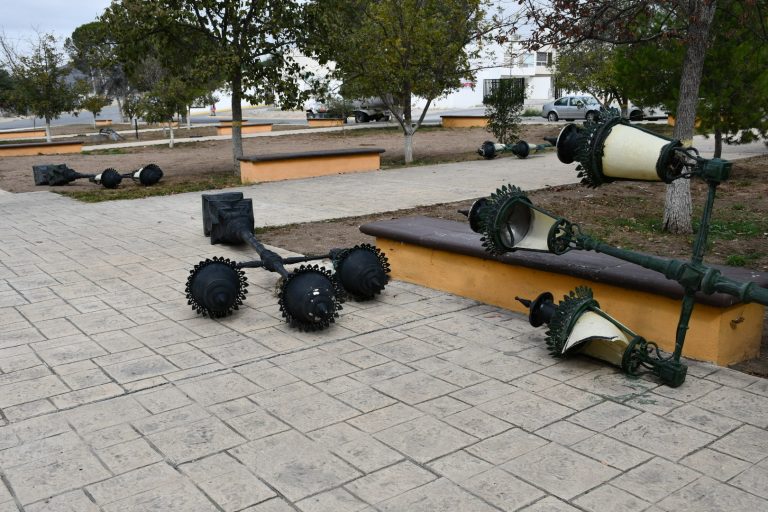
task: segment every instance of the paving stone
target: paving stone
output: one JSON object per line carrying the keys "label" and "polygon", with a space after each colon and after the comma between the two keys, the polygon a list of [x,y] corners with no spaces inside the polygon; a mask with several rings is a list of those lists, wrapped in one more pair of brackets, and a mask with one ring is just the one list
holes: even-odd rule
{"label": "paving stone", "polygon": [[450,383],[462,387],[467,387],[479,383],[488,379],[488,377],[476,372],[467,369],[437,357],[432,357],[409,363],[410,366],[421,370],[433,376]]}
{"label": "paving stone", "polygon": [[497,466],[514,458],[540,448],[548,444],[546,440],[517,428],[514,428],[496,436],[487,439],[467,448],[466,451]]}
{"label": "paving stone", "polygon": [[389,361],[389,359],[368,349],[361,349],[340,355],[339,358],[354,365],[359,368],[364,369],[383,364]]}
{"label": "paving stone", "polygon": [[462,487],[503,510],[516,510],[545,496],[543,492],[506,472],[497,468],[479,474],[461,483]]}
{"label": "paving stone", "polygon": [[25,464],[5,469],[5,474],[20,502],[26,504],[67,491],[72,490],[109,477],[109,473],[85,446],[81,445],[71,450],[61,451]]}
{"label": "paving stone", "polygon": [[714,442],[710,447],[721,452],[755,463],[760,461],[768,456],[768,434],[765,430],[746,425],[723,437]]}
{"label": "paving stone", "polygon": [[727,481],[739,473],[750,467],[750,463],[710,449],[706,448],[688,456],[680,461],[680,463],[694,470],[721,481]]}
{"label": "paving stone", "polygon": [[247,470],[242,464],[226,454],[217,454],[197,461],[182,465],[180,469],[191,477],[194,482],[226,512],[233,512],[264,501],[275,496],[275,492],[268,487]]}
{"label": "paving stone", "polygon": [[397,401],[369,387],[365,386],[336,395],[336,398],[357,409],[365,413],[394,404]]}
{"label": "paving stone", "polygon": [[753,466],[744,471],[734,478],[730,480],[730,484],[751,493],[759,496],[768,500],[768,468],[759,466]]}
{"label": "paving stone", "polygon": [[[90,500],[81,490],[77,490],[46,499],[40,502],[25,506],[25,512],[99,512],[97,505]],[[16,512],[15,504],[12,509],[7,510]],[[1,506],[0,511],[6,512]]]}
{"label": "paving stone", "polygon": [[123,315],[112,311],[106,310],[94,315],[90,313],[75,315],[67,315],[68,319],[78,327],[83,332],[89,335],[127,329],[135,326],[136,324]]}
{"label": "paving stone", "polygon": [[739,421],[702,409],[692,405],[687,404],[668,413],[665,417],[675,421],[698,429],[714,435],[721,436],[733,430],[742,425]]}
{"label": "paving stone", "polygon": [[559,421],[536,431],[535,434],[549,440],[565,446],[569,446],[593,436],[594,432],[568,421]]}
{"label": "paving stone", "polygon": [[404,423],[423,415],[419,410],[401,403],[397,403],[390,406],[358,416],[347,421],[350,424],[365,432],[371,433],[381,431],[396,425]]}
{"label": "paving stone", "polygon": [[361,474],[317,443],[311,441],[293,430],[244,444],[230,451],[241,462],[269,485],[294,502],[311,495],[337,487],[360,476]]}
{"label": "paving stone", "polygon": [[158,389],[136,395],[136,400],[139,402],[153,414],[157,414],[182,407],[191,404],[191,400],[176,388],[169,385]]}
{"label": "paving stone", "polygon": [[448,396],[443,396],[438,398],[420,403],[416,407],[423,412],[438,418],[442,418],[470,408],[470,405]]}
{"label": "paving stone", "polygon": [[302,360],[286,364],[281,366],[284,370],[309,383],[314,383],[327,380],[336,377],[358,371],[357,367],[331,355],[326,355]]}
{"label": "paving stone", "polygon": [[613,478],[620,473],[616,470],[605,466],[593,460],[554,443],[551,443],[545,447],[518,457],[504,464],[502,468],[520,478],[562,499],[568,500]]}
{"label": "paving stone", "polygon": [[522,358],[502,352],[498,352],[485,358],[472,359],[465,362],[455,361],[457,364],[492,378],[502,381],[510,381],[531,373],[538,371],[542,366]]}
{"label": "paving stone", "polygon": [[153,355],[145,358],[137,359],[103,367],[104,371],[119,383],[125,383],[161,375],[175,371],[177,368],[162,357],[157,355]]}
{"label": "paving stone", "polygon": [[295,508],[290,505],[289,503],[281,498],[275,498],[246,509],[242,512],[295,512]]}
{"label": "paving stone", "polygon": [[511,428],[513,426],[476,408],[470,408],[443,418],[445,422],[479,439],[484,439],[493,436]]}
{"label": "paving stone", "polygon": [[768,428],[768,398],[745,391],[726,387],[722,387],[694,401],[693,405],[728,417],[746,423],[762,428]]}
{"label": "paving stone", "polygon": [[318,393],[313,395],[294,398],[288,401],[278,402],[264,406],[267,410],[285,422],[301,431],[306,432],[357,416],[359,412],[341,402],[323,393]]}
{"label": "paving stone", "polygon": [[480,383],[460,390],[451,394],[452,397],[472,405],[477,405],[511,394],[519,389],[497,380],[487,380]]}
{"label": "paving stone", "polygon": [[141,439],[135,439],[127,442],[110,446],[96,451],[99,457],[114,474],[118,474],[122,473],[158,462],[162,460],[162,456],[149,446],[145,440]]}
{"label": "paving stone", "polygon": [[157,348],[177,343],[191,341],[199,338],[195,333],[169,320],[161,321],[127,329],[126,332],[150,348]]}
{"label": "paving stone", "polygon": [[532,431],[559,420],[573,413],[573,410],[549,400],[528,392],[521,390],[478,406],[482,410],[514,425],[519,426],[527,430]]}
{"label": "paving stone", "polygon": [[13,383],[0,386],[0,408],[7,407],[37,400],[69,391],[69,389],[56,375],[48,375],[43,377]]}
{"label": "paving stone", "polygon": [[659,395],[653,392],[648,393],[632,398],[624,402],[623,404],[661,416],[662,416],[679,407],[684,406],[683,402],[670,398]]}
{"label": "paving stone", "polygon": [[601,434],[598,434],[572,445],[571,448],[583,454],[593,458],[603,463],[624,471],[636,466],[652,457],[652,455],[637,448],[621,442]]}
{"label": "paving stone", "polygon": [[255,411],[226,420],[225,420],[230,426],[247,439],[254,440],[284,431],[290,429],[290,427],[257,407]]}
{"label": "paving stone", "polygon": [[[195,349],[189,346],[190,350],[171,354],[165,356],[169,362],[181,369],[187,369],[210,364],[215,362],[215,360],[204,353],[203,351]],[[177,344],[180,345],[187,345],[186,343],[184,344]]]}
{"label": "paving stone", "polygon": [[57,409],[48,398],[30,402],[10,407],[3,409],[3,413],[6,419],[10,422],[17,422],[29,418],[56,411]]}
{"label": "paving stone", "polygon": [[532,505],[521,510],[521,512],[577,512],[579,510],[553,497],[549,496]]}
{"label": "paving stone", "polygon": [[366,504],[358,499],[342,488],[339,488],[310,497],[300,501],[297,505],[302,512],[358,512],[366,508]]}
{"label": "paving stone", "polygon": [[703,477],[671,495],[657,505],[665,511],[717,512],[731,510],[735,511],[758,510],[764,510],[768,504],[765,500],[736,488],[718,482],[707,477]]}
{"label": "paving stone", "polygon": [[57,396],[51,397],[51,401],[60,409],[67,409],[81,405],[119,396],[124,394],[124,390],[116,384],[110,382],[108,383],[66,393]]}
{"label": "paving stone", "polygon": [[364,435],[340,445],[331,451],[355,467],[365,473],[369,473],[402,460],[403,456],[370,436]]}
{"label": "paving stone", "polygon": [[617,369],[604,366],[594,371],[572,379],[568,380],[569,385],[601,396],[620,400],[624,400],[643,394],[650,389],[657,388],[659,385],[644,380],[629,377],[622,373]]}
{"label": "paving stone", "polygon": [[603,432],[609,428],[638,415],[641,411],[610,401],[606,401],[578,413],[568,418],[568,421],[589,429],[599,432]]}
{"label": "paving stone", "polygon": [[365,433],[352,427],[346,423],[340,423],[322,428],[309,433],[308,436],[312,439],[331,449],[333,449],[357,439],[367,436]]}
{"label": "paving stone", "polygon": [[342,376],[334,378],[328,380],[319,382],[314,384],[317,388],[329,395],[336,396],[340,395],[340,394],[356,390],[360,390],[367,387],[366,385],[347,376]]}
{"label": "paving stone", "polygon": [[446,395],[459,389],[453,385],[422,372],[413,372],[404,375],[372,384],[373,388],[402,402],[411,405],[435,398],[439,396]]}
{"label": "paving stone", "polygon": [[440,458],[430,463],[429,468],[433,471],[457,483],[459,483],[477,474],[484,472],[493,467],[491,464],[470,454],[463,450],[461,450]]}
{"label": "paving stone", "polygon": [[697,479],[701,474],[688,468],[657,457],[621,475],[612,482],[613,485],[653,503],[663,499],[670,494]]}
{"label": "paving stone", "polygon": [[218,419],[208,418],[162,431],[148,436],[149,440],[174,463],[181,463],[233,447],[245,442],[244,438],[237,434]]}
{"label": "paving stone", "polygon": [[370,385],[380,381],[397,377],[414,371],[409,367],[396,362],[387,363],[349,374],[350,377],[362,383]]}
{"label": "paving stone", "polygon": [[128,512],[150,510],[172,510],[176,512],[218,512],[217,508],[191,483],[183,482],[180,486],[174,487],[155,488],[129,497],[123,500],[105,505],[104,512]]}
{"label": "paving stone", "polygon": [[83,435],[83,438],[90,446],[97,450],[123,443],[139,438],[140,434],[133,429],[129,424],[121,424]]}
{"label": "paving stone", "polygon": [[475,442],[477,438],[464,433],[434,418],[427,416],[423,416],[402,424],[397,425],[381,432],[376,433],[375,437],[404,454],[419,462],[427,462],[464,447]]}
{"label": "paving stone", "polygon": [[61,379],[73,390],[77,390],[103,384],[110,382],[110,378],[99,369],[90,369],[65,375],[61,375]]}
{"label": "paving stone", "polygon": [[390,359],[403,363],[407,363],[432,356],[441,353],[445,351],[445,349],[417,339],[410,338],[401,339],[377,345],[371,349],[375,352]]}
{"label": "paving stone", "polygon": [[455,484],[445,479],[439,479],[395,497],[377,506],[382,512],[432,512],[436,511],[447,512],[493,512],[494,508],[481,500],[465,491]]}
{"label": "paving stone", "polygon": [[715,440],[714,436],[648,413],[644,413],[606,431],[604,434],[652,453],[674,460],[678,460]]}
{"label": "paving stone", "polygon": [[371,504],[376,504],[399,495],[407,491],[433,481],[437,477],[408,461],[405,461],[369,474],[346,485],[347,489],[363,500]]}
{"label": "paving stone", "polygon": [[262,389],[236,373],[226,373],[179,384],[178,388],[199,404],[204,405],[209,405],[226,401],[256,393]]}
{"label": "paving stone", "polygon": [[206,353],[220,362],[225,365],[230,365],[244,361],[265,357],[275,353],[251,338],[245,340],[229,344],[216,346],[205,349]]}
{"label": "paving stone", "polygon": [[601,512],[607,510],[614,512],[639,512],[647,509],[651,504],[622,490],[607,484],[590,491],[574,500],[575,504],[591,512]]}

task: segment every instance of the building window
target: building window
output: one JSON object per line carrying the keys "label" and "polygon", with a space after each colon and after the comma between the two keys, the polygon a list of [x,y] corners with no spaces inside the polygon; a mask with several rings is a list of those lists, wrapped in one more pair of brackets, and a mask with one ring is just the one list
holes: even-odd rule
{"label": "building window", "polygon": [[549,52],[536,52],[536,66],[545,66],[550,67],[552,64],[552,54]]}
{"label": "building window", "polygon": [[519,56],[518,61],[518,67],[523,68],[532,67],[533,65],[533,55],[531,54],[524,54]]}

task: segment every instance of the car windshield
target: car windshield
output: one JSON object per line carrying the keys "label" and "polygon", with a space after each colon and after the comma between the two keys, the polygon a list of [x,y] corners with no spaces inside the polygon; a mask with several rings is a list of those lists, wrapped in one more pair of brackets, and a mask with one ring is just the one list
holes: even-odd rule
{"label": "car windshield", "polygon": [[585,97],[587,96],[583,97],[580,97],[578,98],[586,104],[598,104],[598,102],[595,98],[591,97]]}

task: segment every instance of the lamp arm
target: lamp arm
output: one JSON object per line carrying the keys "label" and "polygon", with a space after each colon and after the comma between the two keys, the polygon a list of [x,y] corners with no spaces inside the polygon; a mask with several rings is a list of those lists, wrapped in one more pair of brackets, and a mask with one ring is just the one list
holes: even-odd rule
{"label": "lamp arm", "polygon": [[609,255],[661,273],[669,279],[677,281],[687,290],[694,291],[700,291],[708,295],[718,292],[728,294],[738,298],[744,302],[756,302],[768,306],[768,289],[760,287],[753,282],[741,282],[722,276],[720,271],[702,264],[695,264],[673,259],[668,259],[621,249],[596,240],[580,232],[573,240],[576,249],[589,250]]}

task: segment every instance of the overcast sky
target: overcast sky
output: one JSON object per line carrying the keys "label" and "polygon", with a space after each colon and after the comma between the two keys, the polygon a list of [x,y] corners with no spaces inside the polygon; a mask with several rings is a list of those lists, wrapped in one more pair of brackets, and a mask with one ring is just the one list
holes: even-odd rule
{"label": "overcast sky", "polygon": [[36,39],[36,31],[43,33],[52,33],[62,39],[69,37],[74,29],[81,25],[92,21],[110,5],[111,0],[0,0],[0,32],[4,33],[6,37],[23,47],[28,39]]}

